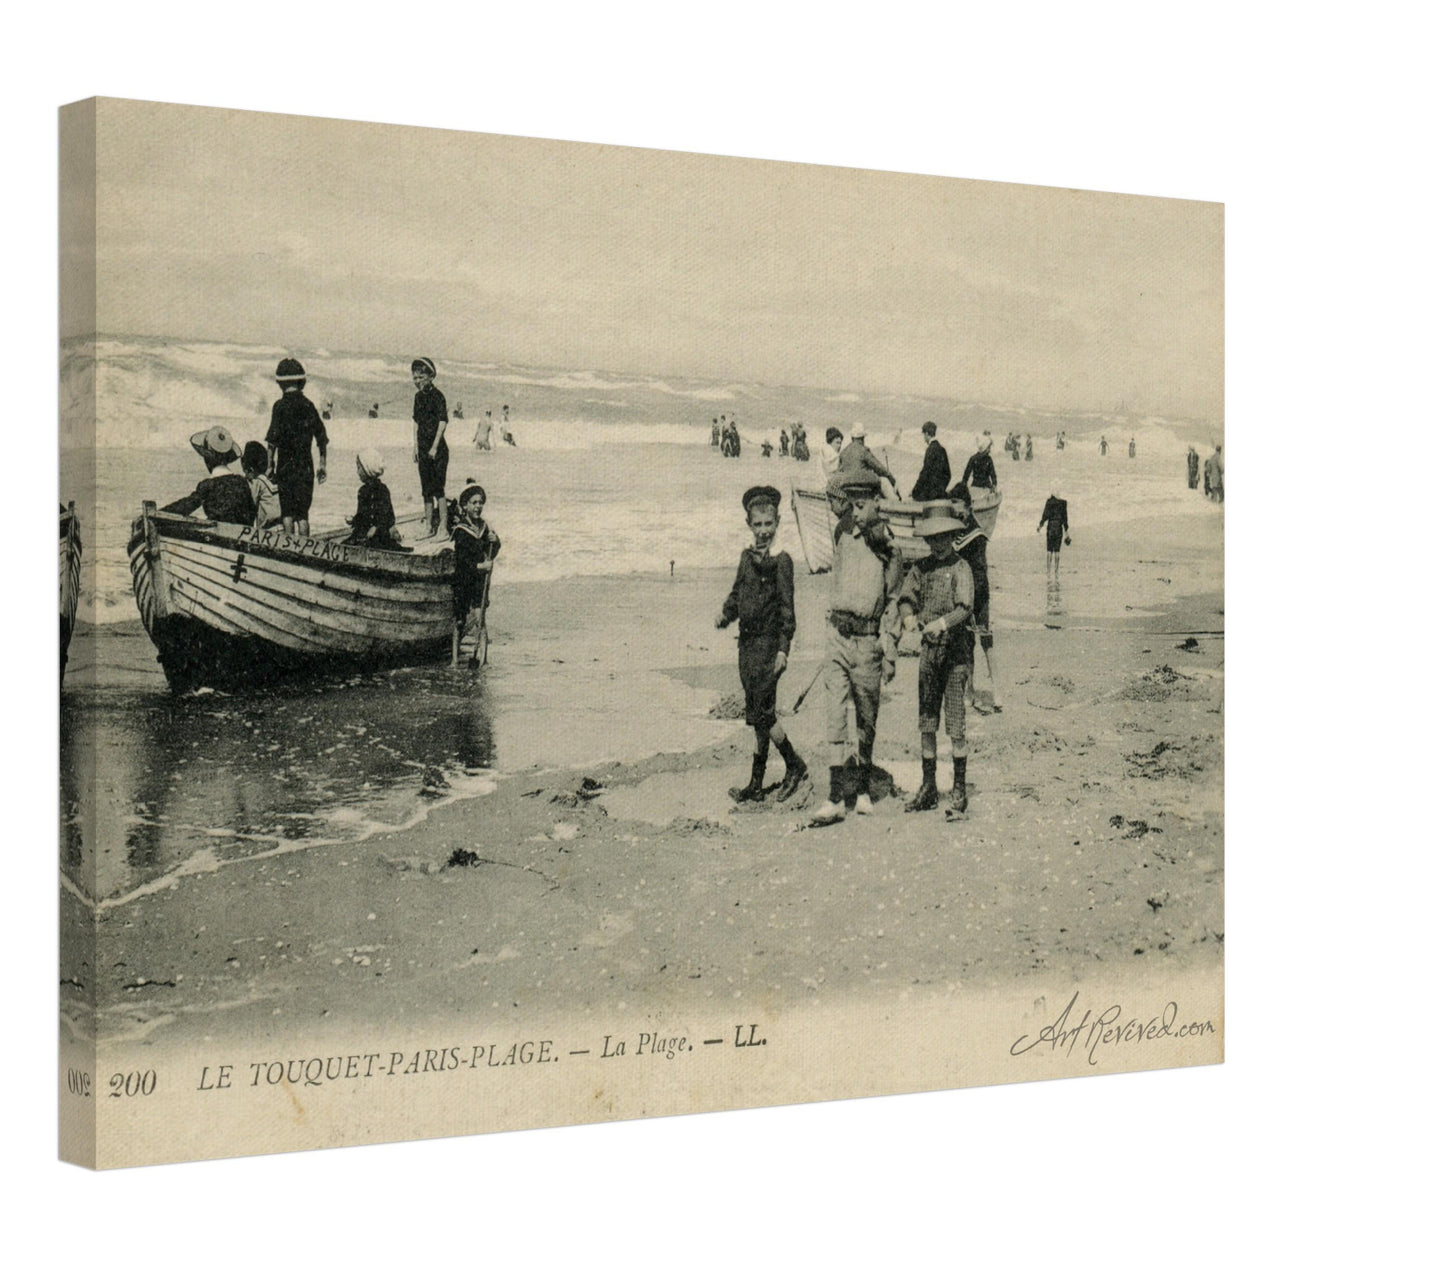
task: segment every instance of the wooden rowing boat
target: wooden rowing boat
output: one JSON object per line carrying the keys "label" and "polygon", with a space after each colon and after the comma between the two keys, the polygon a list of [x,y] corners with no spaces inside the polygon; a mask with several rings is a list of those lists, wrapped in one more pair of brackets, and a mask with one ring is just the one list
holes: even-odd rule
{"label": "wooden rowing boat", "polygon": [[60,677],[63,682],[79,598],[81,577],[81,539],[73,502],[59,514],[59,606],[60,628]]}
{"label": "wooden rowing boat", "polygon": [[[834,525],[837,521],[824,492],[793,485],[791,503],[802,544],[804,559],[810,573],[827,572],[831,567]],[[880,513],[892,531],[900,553],[908,560],[920,558],[928,553],[927,541],[913,535],[913,526],[926,503],[883,500],[879,504]],[[974,488],[972,492],[973,508],[971,524],[961,502],[952,503],[957,514],[969,527],[968,533],[960,538],[959,545],[965,544],[979,535],[989,539],[995,530],[1002,499],[1000,492]]]}
{"label": "wooden rowing boat", "polygon": [[408,553],[354,546],[332,536],[298,537],[279,529],[258,529],[169,514],[147,501],[134,525],[128,552],[137,607],[170,683],[177,690],[204,683],[234,689],[282,675],[445,659],[451,647],[454,553],[449,549]]}

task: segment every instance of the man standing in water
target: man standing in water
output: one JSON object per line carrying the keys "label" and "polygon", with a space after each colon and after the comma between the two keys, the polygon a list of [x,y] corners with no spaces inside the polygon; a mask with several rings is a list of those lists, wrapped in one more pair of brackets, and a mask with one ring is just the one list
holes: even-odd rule
{"label": "man standing in water", "polygon": [[1048,528],[1046,539],[1046,575],[1057,579],[1061,552],[1061,544],[1069,542],[1069,530],[1067,502],[1051,492],[1046,501],[1036,533],[1047,524]]}
{"label": "man standing in water", "polygon": [[946,497],[951,475],[950,465],[946,450],[936,437],[937,425],[931,420],[923,424],[922,429],[927,445],[921,470],[909,496],[916,502],[942,499]]}

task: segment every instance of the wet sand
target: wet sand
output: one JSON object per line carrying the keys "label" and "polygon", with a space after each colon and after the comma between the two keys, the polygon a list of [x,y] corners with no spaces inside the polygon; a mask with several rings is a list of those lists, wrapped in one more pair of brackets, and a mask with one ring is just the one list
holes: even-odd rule
{"label": "wet sand", "polygon": [[[1094,539],[1089,557],[1065,555],[1063,615],[1046,619],[1042,545],[994,550],[999,713],[969,716],[970,811],[962,823],[904,811],[897,797],[831,828],[809,828],[807,814],[827,776],[821,696],[785,722],[816,779],[794,803],[733,809],[725,788],[745,780],[752,735],[739,721],[706,721],[694,702],[737,690],[733,637],[710,624],[731,579],[731,567],[675,579],[622,577],[498,588],[492,660],[545,672],[552,660],[583,666],[527,725],[524,698],[508,716],[531,761],[501,763],[492,793],[453,802],[418,769],[413,796],[430,810],[409,828],[178,872],[98,914],[104,956],[94,962],[79,929],[87,919],[77,893],[62,893],[62,1013],[83,1032],[85,996],[94,997],[102,1049],[198,1050],[212,1044],[505,1016],[512,1027],[545,1016],[709,1010],[733,1002],[779,1011],[951,994],[1034,980],[1082,980],[1128,971],[1217,972],[1223,957],[1223,681],[1222,520],[1152,524],[1139,536]],[[916,659],[905,657],[885,697],[875,758],[906,794],[917,786]],[[787,707],[813,674],[822,642],[827,576],[799,580],[799,636],[778,699]],[[691,700],[687,735],[678,736],[652,708],[627,709],[628,691],[662,674]],[[626,757],[598,763],[575,756],[600,750]],[[945,742],[939,782],[951,777]]]}

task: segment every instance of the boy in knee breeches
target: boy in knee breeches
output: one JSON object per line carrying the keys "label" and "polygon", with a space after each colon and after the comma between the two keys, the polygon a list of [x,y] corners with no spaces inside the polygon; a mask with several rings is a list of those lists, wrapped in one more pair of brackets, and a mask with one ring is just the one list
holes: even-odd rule
{"label": "boy in knee breeches", "polygon": [[786,552],[770,553],[778,527],[781,494],[772,486],[757,486],[744,493],[743,504],[754,546],[742,552],[735,581],[715,624],[724,629],[735,619],[739,621],[739,674],[745,691],[746,723],[754,729],[756,744],[748,785],[730,789],[730,796],[739,803],[764,800],[763,784],[770,743],[776,744],[787,768],[777,797],[782,802],[794,795],[807,772],[776,716],[777,681],[786,668],[792,638],[796,630],[792,559]]}
{"label": "boy in knee breeches", "polygon": [[949,807],[960,814],[966,810],[966,694],[973,664],[973,639],[969,625],[974,599],[972,570],[955,548],[955,542],[966,529],[947,505],[927,506],[913,531],[928,540],[930,556],[914,564],[905,578],[898,600],[905,628],[923,625],[918,682],[923,782],[916,796],[905,806],[906,811],[930,810],[937,806],[937,732],[942,714],[953,746],[954,780]]}
{"label": "boy in knee breeches", "polygon": [[[813,816],[817,823],[841,821],[849,791],[856,791],[856,810],[863,815],[873,810],[869,793],[871,762],[882,685],[891,680],[896,668],[897,636],[895,599],[902,576],[901,563],[887,527],[878,517],[879,479],[871,470],[860,470],[833,477],[849,503],[835,529],[827,652],[822,677],[827,713],[827,738],[830,748],[830,783],[828,799]],[[848,787],[846,764],[848,741],[847,708],[851,701],[855,714],[858,764],[855,787]]]}

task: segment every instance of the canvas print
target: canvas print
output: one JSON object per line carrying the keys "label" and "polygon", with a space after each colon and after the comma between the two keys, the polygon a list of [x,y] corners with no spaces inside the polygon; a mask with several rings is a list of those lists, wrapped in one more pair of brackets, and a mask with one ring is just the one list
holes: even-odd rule
{"label": "canvas print", "polygon": [[1223,1059],[1223,207],[1213,204],[96,98],[61,110],[60,575],[60,1098],[64,1157],[105,1167],[1210,1063]]}

